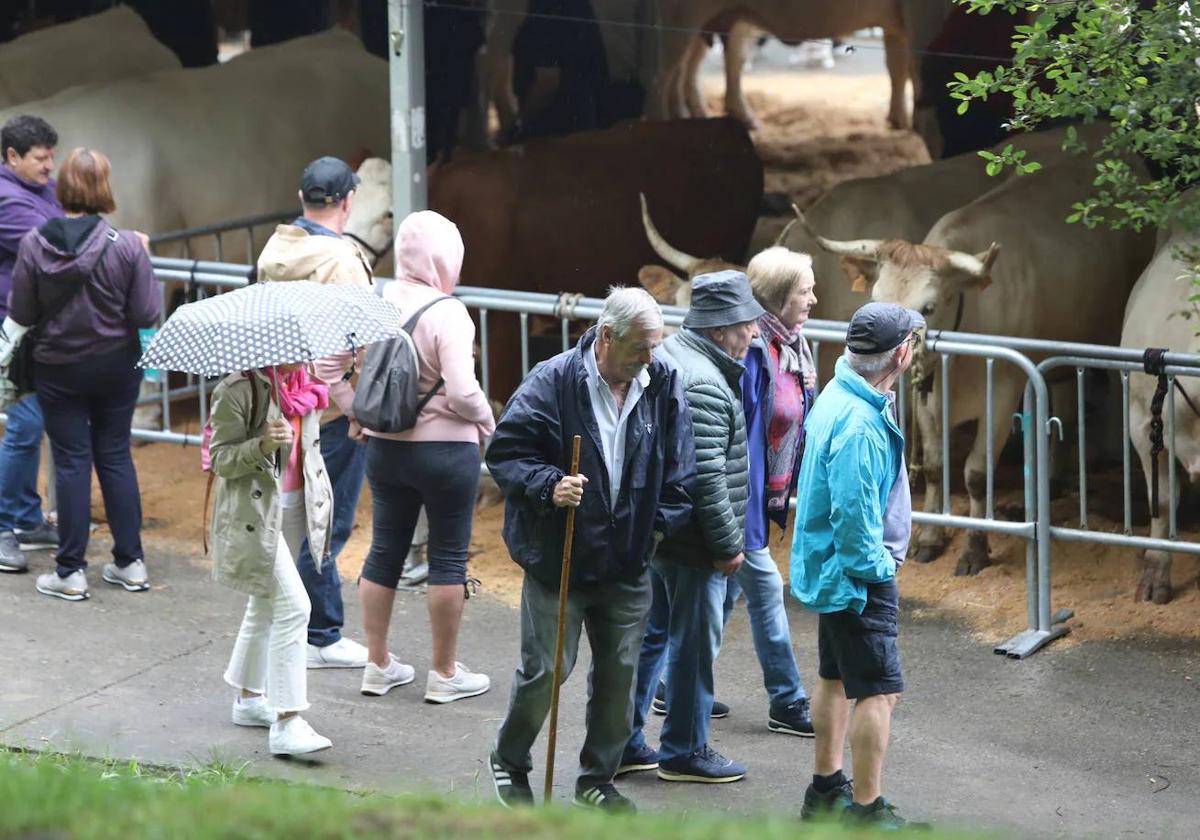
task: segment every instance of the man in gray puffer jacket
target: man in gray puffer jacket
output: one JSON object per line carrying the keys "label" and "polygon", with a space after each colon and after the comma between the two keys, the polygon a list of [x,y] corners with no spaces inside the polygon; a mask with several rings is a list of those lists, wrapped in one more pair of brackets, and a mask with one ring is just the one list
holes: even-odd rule
{"label": "man in gray puffer jacket", "polygon": [[[746,768],[720,755],[707,744],[713,700],[713,664],[721,644],[726,581],[743,563],[744,520],[748,494],[748,466],[745,422],[740,387],[743,359],[757,333],[757,320],[764,312],[753,296],[746,274],[736,271],[725,271],[694,277],[692,302],[681,331],[665,340],[659,353],[678,368],[693,421],[696,453],[696,478],[692,491],[694,514],[689,523],[659,546],[652,567],[653,602],[640,657],[633,734],[624,754],[620,772],[657,768],[659,778],[669,781],[726,782],[743,778]],[[667,713],[657,753],[646,744],[642,726],[665,666]]]}

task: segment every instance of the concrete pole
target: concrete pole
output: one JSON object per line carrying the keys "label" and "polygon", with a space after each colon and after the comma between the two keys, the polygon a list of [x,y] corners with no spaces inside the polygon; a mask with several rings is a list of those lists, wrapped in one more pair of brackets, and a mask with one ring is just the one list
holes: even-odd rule
{"label": "concrete pole", "polygon": [[427,205],[426,170],[426,142],[423,10],[422,0],[388,0],[390,101],[393,180],[393,209],[396,225],[413,211],[425,209]]}

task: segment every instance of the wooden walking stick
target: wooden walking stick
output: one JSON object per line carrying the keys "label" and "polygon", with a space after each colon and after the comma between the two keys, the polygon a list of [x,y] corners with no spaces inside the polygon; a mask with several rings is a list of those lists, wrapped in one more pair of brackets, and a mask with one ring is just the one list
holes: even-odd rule
{"label": "wooden walking stick", "polygon": [[[576,507],[568,507],[560,578],[557,628],[553,674],[549,732],[548,737],[544,794],[544,804],[549,805],[552,800],[552,793],[561,677],[565,640],[567,602],[576,511]],[[581,435],[574,435],[573,442],[571,469],[570,475],[577,475],[579,470]]]}

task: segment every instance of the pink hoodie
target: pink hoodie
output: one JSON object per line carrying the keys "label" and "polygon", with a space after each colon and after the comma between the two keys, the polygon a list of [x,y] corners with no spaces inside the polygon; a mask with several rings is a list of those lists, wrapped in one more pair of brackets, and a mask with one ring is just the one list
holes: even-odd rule
{"label": "pink hoodie", "polygon": [[[494,432],[495,425],[491,408],[475,376],[474,351],[475,326],[465,306],[455,300],[441,302],[426,310],[415,327],[412,336],[421,359],[419,393],[426,394],[440,377],[444,378],[445,384],[423,409],[413,429],[397,434],[366,433],[381,438],[406,441],[466,442],[477,443]],[[436,212],[420,211],[408,216],[400,225],[395,244],[397,279],[384,287],[383,297],[397,307],[405,320],[423,305],[443,295],[451,295],[458,284],[464,256],[464,245],[457,226]]]}

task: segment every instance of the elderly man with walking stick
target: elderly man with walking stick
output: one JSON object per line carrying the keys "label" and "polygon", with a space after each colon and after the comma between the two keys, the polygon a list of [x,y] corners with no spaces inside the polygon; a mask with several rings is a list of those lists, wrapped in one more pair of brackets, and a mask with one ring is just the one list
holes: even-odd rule
{"label": "elderly man with walking stick", "polygon": [[[507,714],[501,726],[488,764],[498,800],[507,807],[534,802],[528,776],[532,768],[531,748],[544,723],[553,695],[559,599],[564,587],[563,680],[575,663],[581,629],[586,629],[592,653],[586,733],[575,790],[575,803],[606,811],[632,811],[634,806],[611,785],[632,727],[634,691],[640,645],[651,600],[648,564],[658,542],[685,524],[692,512],[689,488],[695,473],[691,420],[677,371],[651,354],[662,341],[662,313],[653,299],[642,289],[612,288],[597,324],[584,335],[577,346],[535,367],[509,402],[488,448],[485,461],[506,499],[504,538],[512,558],[526,570],[521,603],[521,659],[514,680]],[[575,508],[573,549],[568,575],[562,575],[569,509]],[[570,474],[572,441],[581,437],[579,470]]]}

